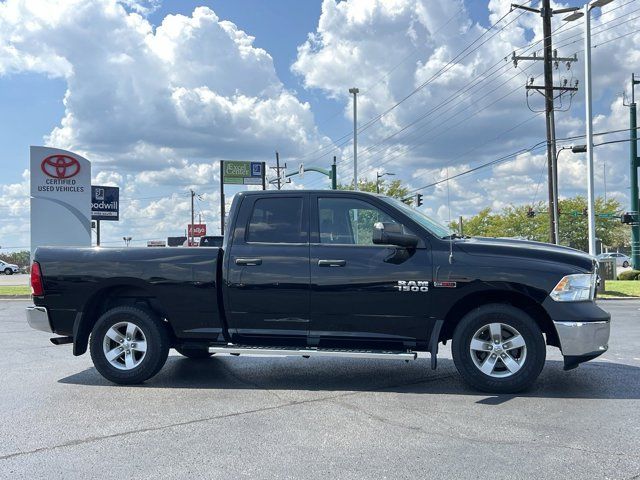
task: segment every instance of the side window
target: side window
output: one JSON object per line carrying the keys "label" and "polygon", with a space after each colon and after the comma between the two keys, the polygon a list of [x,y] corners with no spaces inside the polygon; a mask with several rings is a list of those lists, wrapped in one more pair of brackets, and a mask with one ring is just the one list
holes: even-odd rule
{"label": "side window", "polygon": [[254,203],[253,210],[247,229],[246,242],[274,243],[307,243],[308,237],[303,216],[303,198],[267,198],[259,199]]}
{"label": "side window", "polygon": [[394,219],[374,206],[364,201],[345,198],[318,198],[320,242],[324,244],[334,244],[373,245],[372,239],[374,223],[378,222],[389,223],[397,223]]}

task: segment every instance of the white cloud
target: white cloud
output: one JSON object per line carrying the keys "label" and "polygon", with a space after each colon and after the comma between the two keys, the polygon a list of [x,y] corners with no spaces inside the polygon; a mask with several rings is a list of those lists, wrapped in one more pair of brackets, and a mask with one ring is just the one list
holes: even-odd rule
{"label": "white cloud", "polygon": [[[47,139],[48,144],[76,151],[94,162],[95,181],[122,186],[123,223],[106,227],[114,232],[128,231],[137,238],[182,227],[191,204],[186,191],[191,187],[204,193],[209,203],[201,207],[211,221],[217,221],[217,159],[266,160],[276,148],[292,159],[332,143],[318,133],[310,105],[301,101],[278,79],[270,53],[255,46],[252,36],[205,7],[196,8],[191,15],[169,15],[155,28],[146,16],[157,8],[158,1],[112,0],[8,0],[0,4],[0,76],[30,71],[66,80],[65,114]],[[343,104],[345,117],[351,119],[351,100],[347,89],[357,85],[360,125],[391,107],[425,82],[429,83],[360,134],[359,176],[374,179],[376,170],[392,172],[414,189],[444,178],[447,166],[451,176],[544,140],[544,116],[536,116],[526,108],[524,84],[529,75],[541,81],[541,63],[521,62],[516,70],[506,58],[515,49],[542,38],[542,24],[538,14],[514,12],[501,21],[499,34],[472,20],[461,0],[323,0],[318,26],[300,46],[292,70],[306,88]],[[487,205],[496,207],[546,198],[545,158],[543,149],[455,179],[424,191],[426,210],[447,219],[449,197],[453,216],[473,214]],[[629,66],[640,61],[640,34],[615,38],[635,28],[633,21],[615,28],[610,27],[638,15],[634,3],[621,7],[615,1],[593,20],[595,131],[626,128],[628,112],[616,95],[628,86]],[[605,163],[608,191],[626,201],[628,143],[596,148],[596,182],[598,194],[603,192]],[[569,71],[558,69],[555,77],[583,81],[580,24],[563,26],[553,37],[560,55],[578,54],[579,62]],[[567,196],[585,192],[586,169],[583,156],[564,151],[560,158],[560,195]],[[584,133],[582,90],[572,99],[570,111],[556,113],[558,138],[571,137]],[[3,186],[2,211],[26,212],[17,186]],[[348,184],[352,175],[351,145],[343,145],[338,165],[339,181]],[[497,22],[510,8],[511,0],[490,0],[488,5],[489,21]],[[444,75],[429,79],[481,34],[478,51],[465,51]],[[295,178],[291,188],[327,186],[325,177]],[[626,135],[597,137],[596,143]],[[553,29],[560,27],[561,17],[556,17]],[[532,96],[532,108],[540,107]]]}
{"label": "white cloud", "polygon": [[[122,185],[125,193],[144,198],[146,189],[157,187],[150,195],[157,194],[162,186],[182,190],[188,186],[209,184],[215,179],[216,159],[264,160],[276,147],[294,156],[318,148],[320,142],[330,142],[318,134],[309,105],[298,100],[278,79],[270,54],[252,44],[255,39],[230,22],[222,20],[208,7],[197,7],[190,16],[168,14],[155,29],[145,17],[158,7],[158,1],[74,0],[47,1],[9,0],[0,4],[0,76],[31,71],[65,79],[64,116],[46,139],[48,145],[76,151],[92,161],[95,181]],[[127,229],[126,221],[108,228]],[[159,222],[156,229],[164,228],[165,223]]]}
{"label": "white cloud", "polygon": [[[403,102],[359,135],[361,175],[371,178],[380,167],[398,174],[415,189],[434,182],[449,165],[450,175],[537,144],[545,139],[544,115],[537,116],[526,107],[524,84],[530,76],[542,83],[542,63],[522,61],[514,69],[509,57],[516,48],[519,54],[541,54],[541,42],[527,51],[519,48],[542,39],[542,23],[539,15],[520,11],[511,12],[491,31],[471,20],[461,2],[413,0],[396,1],[324,0],[318,27],[298,49],[298,57],[292,68],[308,89],[314,89],[345,102],[345,117],[352,118],[348,87],[359,86],[358,115],[361,125],[398,103]],[[595,131],[625,127],[628,117],[616,96],[628,81],[629,59],[639,57],[640,33],[617,39],[620,35],[633,30],[633,22],[610,29],[637,14],[638,6],[612,4],[605,7],[601,16],[594,14],[592,26],[594,48],[592,57],[595,100]],[[453,180],[448,187],[453,216],[473,214],[485,206],[495,207],[546,199],[546,157],[543,147],[539,150]],[[582,39],[580,22],[562,26],[561,15],[554,19],[554,42],[561,56],[579,55],[570,71],[562,64],[554,74],[557,82],[578,80],[580,91],[571,101],[563,97],[562,110],[571,107],[568,112],[556,112],[557,138],[584,134]],[[604,165],[606,161],[608,188],[628,182],[626,163],[620,162],[618,152],[629,147],[599,147],[596,152],[595,176],[598,195],[604,191]],[[586,192],[586,167],[583,156],[565,152],[560,157],[560,194],[565,197]],[[428,209],[445,220],[449,209],[441,206],[447,199],[440,184],[423,191]],[[488,4],[490,22],[497,22],[510,10],[511,0],[491,0]],[[350,178],[351,146],[345,145],[339,172]],[[541,96],[532,95],[530,101],[533,110],[542,107]],[[464,48],[478,38],[476,51]],[[426,82],[426,86],[404,101],[405,97]],[[450,65],[446,65],[460,52],[464,52]],[[569,6],[557,3],[554,8]]]}

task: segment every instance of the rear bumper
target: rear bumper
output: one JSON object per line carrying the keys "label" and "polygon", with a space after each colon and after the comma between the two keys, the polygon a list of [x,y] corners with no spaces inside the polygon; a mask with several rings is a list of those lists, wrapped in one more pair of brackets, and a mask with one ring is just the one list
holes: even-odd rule
{"label": "rear bumper", "polygon": [[568,321],[554,321],[560,342],[563,355],[568,356],[590,356],[602,354],[608,349],[608,343],[610,332],[610,320],[603,320],[601,321],[584,322]]}
{"label": "rear bumper", "polygon": [[34,329],[50,333],[54,333],[49,320],[49,316],[46,308],[39,306],[28,306],[26,310],[27,321],[30,327]]}

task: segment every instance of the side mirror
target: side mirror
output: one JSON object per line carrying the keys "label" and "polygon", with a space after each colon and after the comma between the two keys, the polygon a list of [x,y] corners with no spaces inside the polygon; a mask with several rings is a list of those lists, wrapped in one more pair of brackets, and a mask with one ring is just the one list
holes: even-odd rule
{"label": "side mirror", "polygon": [[419,238],[413,235],[403,233],[401,225],[396,223],[386,223],[378,222],[374,224],[373,231],[372,240],[374,244],[387,245],[393,245],[408,248],[414,248],[418,245]]}

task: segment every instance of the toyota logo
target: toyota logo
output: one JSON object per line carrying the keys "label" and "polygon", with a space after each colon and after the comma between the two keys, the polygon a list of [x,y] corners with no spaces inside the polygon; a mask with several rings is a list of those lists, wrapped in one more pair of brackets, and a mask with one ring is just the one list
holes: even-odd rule
{"label": "toyota logo", "polygon": [[58,154],[60,155],[52,155],[44,159],[41,164],[41,169],[46,176],[57,179],[67,179],[76,176],[80,171],[80,164],[76,159],[67,155]]}

